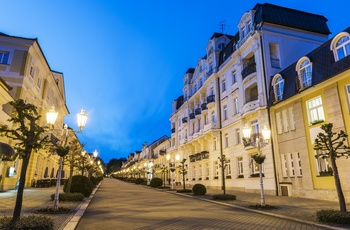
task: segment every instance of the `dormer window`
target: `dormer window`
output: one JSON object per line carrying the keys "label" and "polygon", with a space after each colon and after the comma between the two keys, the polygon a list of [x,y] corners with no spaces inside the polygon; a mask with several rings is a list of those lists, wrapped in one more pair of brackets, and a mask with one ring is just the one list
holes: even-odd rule
{"label": "dormer window", "polygon": [[300,59],[297,64],[296,69],[298,75],[297,80],[297,86],[298,90],[306,88],[310,86],[311,86],[312,80],[312,65],[309,59],[310,58],[304,57]]}
{"label": "dormer window", "polygon": [[8,64],[9,54],[9,53],[10,52],[0,51],[0,64]]}
{"label": "dormer window", "polygon": [[343,32],[339,34],[333,39],[333,40],[331,44],[331,50],[333,50],[335,59],[335,61],[338,61],[343,58],[349,55],[350,53],[350,36],[348,33],[344,32]]}
{"label": "dormer window", "polygon": [[223,50],[225,46],[225,43],[220,43],[218,46],[219,50]]}
{"label": "dormer window", "polygon": [[210,47],[209,49],[208,56],[210,56],[213,51],[213,47]]}
{"label": "dormer window", "polygon": [[273,79],[272,84],[274,92],[274,100],[277,101],[281,101],[283,98],[284,84],[284,80],[280,74],[277,74]]}

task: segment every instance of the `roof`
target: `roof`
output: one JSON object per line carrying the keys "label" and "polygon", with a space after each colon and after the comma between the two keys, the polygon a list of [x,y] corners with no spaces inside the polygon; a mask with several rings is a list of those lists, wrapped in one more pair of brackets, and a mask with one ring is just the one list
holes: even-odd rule
{"label": "roof", "polygon": [[215,32],[210,39],[211,40],[214,38],[218,38],[224,36],[225,36],[230,39],[233,37],[233,36],[226,34],[219,33]]}
{"label": "roof", "polygon": [[280,25],[294,28],[309,31],[323,34],[328,35],[331,33],[326,23],[328,19],[321,15],[314,14],[298,10],[283,7],[267,3],[262,4],[257,4],[252,10],[256,10],[254,22],[257,24],[261,22],[266,22]]}
{"label": "roof", "polygon": [[[350,69],[350,55],[343,58],[335,62],[333,52],[330,48],[331,43],[333,39],[332,38],[314,50],[304,56],[308,57],[312,63],[312,86],[318,84],[339,74],[349,69]],[[296,82],[297,73],[296,70],[297,61],[292,64],[288,67],[278,73],[284,78],[284,84],[283,101],[293,96],[298,93]],[[270,83],[270,93],[272,93],[273,89],[271,82]],[[350,32],[350,27],[342,31]],[[270,98],[270,105],[272,104],[271,97]]]}

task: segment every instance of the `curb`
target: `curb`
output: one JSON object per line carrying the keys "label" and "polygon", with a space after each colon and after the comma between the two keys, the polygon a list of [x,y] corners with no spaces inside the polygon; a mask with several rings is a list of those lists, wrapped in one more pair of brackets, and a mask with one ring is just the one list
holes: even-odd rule
{"label": "curb", "polygon": [[[295,221],[300,223],[307,224],[311,225],[313,227],[317,227],[335,230],[345,230],[349,228],[347,228],[335,227],[310,221],[301,220],[296,218],[290,217],[283,215],[272,213],[270,213],[258,210],[246,208],[238,205],[223,203],[224,202],[210,200],[198,197],[197,199],[208,202],[213,203],[220,205],[236,208],[247,211],[261,214],[278,218]],[[186,194],[183,193],[169,192],[174,194],[190,198],[193,198],[193,196]]]}
{"label": "curb", "polygon": [[70,219],[64,227],[63,230],[74,230],[77,226],[79,222],[83,216],[86,210],[94,196],[96,192],[100,186],[102,182],[102,180],[93,190],[90,196],[83,202],[78,206],[78,209],[71,219]]}

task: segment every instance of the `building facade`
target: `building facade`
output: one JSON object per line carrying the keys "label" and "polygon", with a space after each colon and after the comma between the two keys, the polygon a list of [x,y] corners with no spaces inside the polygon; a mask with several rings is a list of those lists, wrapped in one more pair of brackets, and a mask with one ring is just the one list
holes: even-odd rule
{"label": "building facade", "polygon": [[[0,55],[1,59],[0,70],[0,76],[6,84],[10,87],[7,92],[12,97],[11,100],[23,99],[26,102],[35,105],[41,118],[38,125],[47,126],[46,119],[46,113],[50,110],[51,106],[54,106],[59,115],[54,126],[51,134],[53,138],[60,138],[62,128],[63,128],[64,117],[69,114],[66,104],[66,98],[64,86],[64,77],[62,72],[52,71],[36,38],[34,39],[12,36],[0,33]],[[53,179],[57,177],[59,156],[52,154],[47,148],[36,152],[32,152],[26,175],[26,187],[30,186],[36,181],[42,179]],[[15,188],[19,178],[21,167],[21,159],[17,158],[12,161],[7,161],[2,163],[2,169],[0,173],[2,173],[1,190],[13,189]],[[12,107],[8,104],[9,98],[4,101],[2,96],[1,105],[2,106],[1,113],[1,122],[11,126],[13,124],[8,124],[6,120],[12,115]],[[64,178],[67,178],[68,168],[64,166],[63,173]],[[6,140],[10,146],[14,146],[15,143],[11,140]]]}

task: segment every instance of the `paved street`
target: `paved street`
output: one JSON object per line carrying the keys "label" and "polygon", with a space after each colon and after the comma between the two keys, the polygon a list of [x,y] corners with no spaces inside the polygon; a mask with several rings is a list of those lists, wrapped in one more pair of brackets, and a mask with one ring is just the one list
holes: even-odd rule
{"label": "paved street", "polygon": [[197,199],[192,197],[184,196],[147,187],[128,183],[112,179],[105,179],[96,193],[88,208],[79,223],[77,228],[78,230],[93,229],[165,229],[252,229],[327,229],[320,226],[314,226],[309,223],[305,223],[284,219],[244,210],[234,207],[217,204]]}

